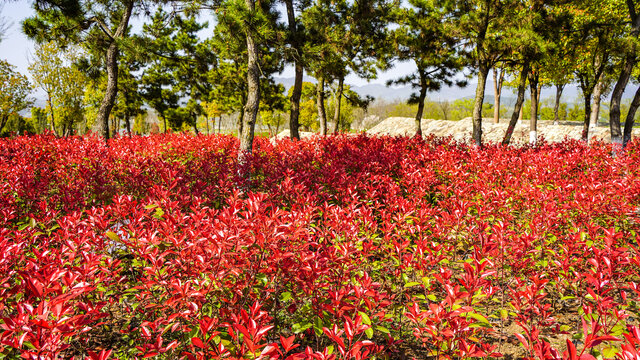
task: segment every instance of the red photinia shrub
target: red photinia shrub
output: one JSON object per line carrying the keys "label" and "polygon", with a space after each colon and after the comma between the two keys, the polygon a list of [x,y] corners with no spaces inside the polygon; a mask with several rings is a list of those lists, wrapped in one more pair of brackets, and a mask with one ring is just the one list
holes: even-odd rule
{"label": "red photinia shrub", "polygon": [[61,358],[262,359],[466,358],[507,356],[536,359],[637,359],[640,346],[640,259],[638,242],[640,195],[640,144],[633,143],[625,154],[613,158],[609,145],[569,142],[517,148],[490,146],[480,150],[447,140],[349,136],[273,142],[259,138],[248,165],[252,175],[249,180],[237,178],[237,142],[234,137],[173,135],[113,139],[107,147],[98,137],[60,138],[41,136],[0,140],[0,354],[6,358],[45,359]]}

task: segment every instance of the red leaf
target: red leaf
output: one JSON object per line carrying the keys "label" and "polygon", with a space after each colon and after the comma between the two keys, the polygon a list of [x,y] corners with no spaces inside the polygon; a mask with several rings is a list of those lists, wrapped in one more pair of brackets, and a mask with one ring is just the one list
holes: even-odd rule
{"label": "red leaf", "polygon": [[192,337],[191,341],[193,345],[200,348],[205,349],[205,345],[201,339],[197,337],[193,338]]}

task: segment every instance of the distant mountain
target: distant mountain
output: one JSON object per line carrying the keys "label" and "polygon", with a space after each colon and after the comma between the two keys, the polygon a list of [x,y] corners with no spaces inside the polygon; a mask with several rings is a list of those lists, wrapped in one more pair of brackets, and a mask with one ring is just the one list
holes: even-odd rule
{"label": "distant mountain", "polygon": [[[414,91],[410,86],[396,87],[389,87],[382,84],[374,83],[366,85],[358,86],[351,85],[351,89],[363,96],[372,96],[377,99],[381,99],[389,101],[400,100],[407,100]],[[427,95],[430,100],[447,100],[452,101],[464,98],[474,98],[477,85],[477,83],[470,83],[466,87],[462,88],[455,86],[450,87],[446,86],[436,92],[432,92]],[[573,84],[565,87],[562,96],[562,101],[566,103],[574,103],[583,97],[578,86]],[[508,106],[513,106],[517,98],[516,89],[504,87],[501,96],[501,104]],[[493,87],[492,82],[488,80],[485,90],[485,103],[494,104]],[[555,98],[555,87],[543,88],[541,95],[541,99]],[[293,86],[294,78],[276,77],[276,82],[284,85],[287,89]],[[633,86],[628,86],[623,96],[623,99],[629,99],[633,98],[636,88]],[[311,77],[305,76],[304,81],[315,83],[315,79]],[[529,99],[528,91],[525,95],[525,99]],[[609,97],[602,101],[608,103]]]}

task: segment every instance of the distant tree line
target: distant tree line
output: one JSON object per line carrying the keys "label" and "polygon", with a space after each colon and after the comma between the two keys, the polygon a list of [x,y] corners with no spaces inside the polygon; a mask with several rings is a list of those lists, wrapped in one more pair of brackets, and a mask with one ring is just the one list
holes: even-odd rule
{"label": "distant tree line", "polygon": [[[608,116],[613,143],[628,143],[640,99],[640,89],[625,110],[621,96],[629,84],[638,82],[638,37],[640,30],[639,1],[529,0],[356,0],[260,0],[167,1],[163,0],[38,0],[32,3],[36,14],[22,23],[23,32],[39,44],[30,69],[35,85],[48,95],[46,108],[35,111],[38,125],[62,135],[96,126],[106,140],[123,124],[128,133],[144,130],[140,119],[145,105],[157,112],[161,130],[192,128],[195,133],[202,131],[202,117],[213,128],[222,115],[237,115],[237,133],[241,141],[240,162],[251,152],[257,119],[270,128],[279,129],[287,119],[292,138],[298,139],[300,129],[316,131],[323,135],[348,129],[352,111],[368,107],[373,99],[359,96],[344,82],[349,74],[370,80],[399,61],[413,61],[417,71],[389,83],[411,85],[415,91],[408,102],[415,105],[417,135],[421,135],[420,120],[428,109],[428,94],[446,85],[464,85],[473,75],[479,80],[471,110],[474,144],[482,147],[482,122],[488,111],[484,100],[487,81],[493,80],[495,101],[491,108],[495,122],[506,116],[510,121],[502,143],[508,144],[517,120],[527,111],[532,142],[536,141],[540,109],[542,88],[555,87],[554,120],[561,119],[563,88],[575,82],[582,92],[583,140],[587,140],[606,94],[611,94]],[[295,71],[295,81],[288,93],[272,77],[289,64]],[[518,94],[510,115],[500,105],[502,88],[510,84]],[[8,63],[2,71],[17,90],[24,84]],[[29,105],[28,97],[23,103],[3,106],[2,114],[14,114]],[[304,72],[314,77],[316,83],[303,83]],[[202,21],[202,15],[213,16],[213,24]],[[144,25],[131,27],[133,18]],[[523,110],[527,88],[530,98]]]}

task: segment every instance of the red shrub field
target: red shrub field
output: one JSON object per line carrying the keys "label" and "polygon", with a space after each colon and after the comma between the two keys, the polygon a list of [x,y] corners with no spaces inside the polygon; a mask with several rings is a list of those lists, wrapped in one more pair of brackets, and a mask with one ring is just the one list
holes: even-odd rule
{"label": "red shrub field", "polygon": [[613,157],[609,144],[568,142],[521,148],[490,146],[480,150],[446,140],[355,136],[316,138],[299,142],[258,140],[250,162],[251,181],[237,179],[237,141],[234,137],[173,135],[113,139],[108,146],[96,137],[55,138],[50,136],[24,137],[0,141],[0,359],[130,359],[151,357],[161,359],[461,359],[465,358],[548,359],[640,359],[640,143],[632,143],[624,154]]}

